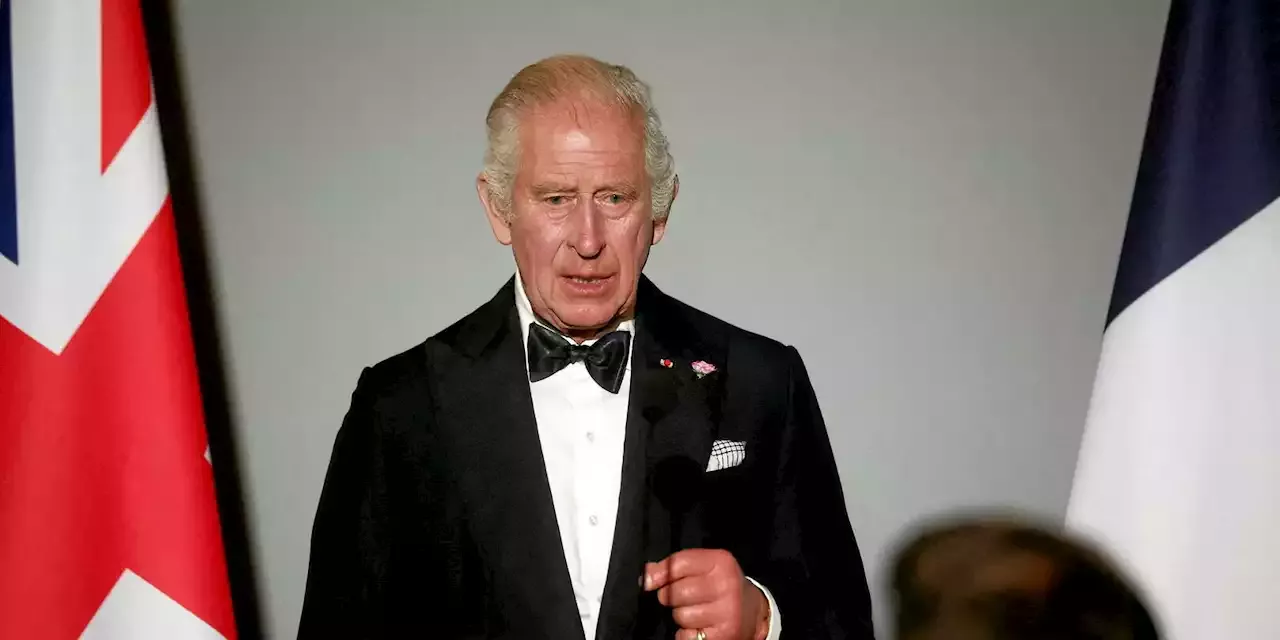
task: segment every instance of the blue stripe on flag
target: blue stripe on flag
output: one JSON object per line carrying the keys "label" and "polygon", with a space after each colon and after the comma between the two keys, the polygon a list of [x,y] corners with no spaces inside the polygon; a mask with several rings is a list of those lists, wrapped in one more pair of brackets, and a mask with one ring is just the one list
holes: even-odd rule
{"label": "blue stripe on flag", "polygon": [[10,32],[10,2],[0,0],[0,255],[17,264],[18,257],[16,184],[12,78],[12,52]]}
{"label": "blue stripe on flag", "polygon": [[1173,0],[1138,175],[1107,324],[1143,294],[1280,196],[1280,0]]}

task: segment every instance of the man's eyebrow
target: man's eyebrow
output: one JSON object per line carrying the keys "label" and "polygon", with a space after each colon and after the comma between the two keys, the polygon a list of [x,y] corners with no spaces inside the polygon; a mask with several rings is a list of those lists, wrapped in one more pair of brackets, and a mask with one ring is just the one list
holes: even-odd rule
{"label": "man's eyebrow", "polygon": [[[565,183],[549,182],[535,183],[530,190],[536,195],[543,195],[557,193],[568,193],[577,192],[576,188]],[[633,195],[639,191],[639,188],[634,184],[630,182],[618,182],[604,185],[596,190],[598,192],[616,192]]]}
{"label": "man's eyebrow", "polygon": [[564,183],[546,182],[534,184],[532,188],[533,193],[538,194],[558,193],[565,192],[571,192],[576,189]]}
{"label": "man's eyebrow", "polygon": [[607,184],[599,189],[598,191],[610,191],[633,195],[639,191],[638,186],[630,182],[619,182],[617,183]]}

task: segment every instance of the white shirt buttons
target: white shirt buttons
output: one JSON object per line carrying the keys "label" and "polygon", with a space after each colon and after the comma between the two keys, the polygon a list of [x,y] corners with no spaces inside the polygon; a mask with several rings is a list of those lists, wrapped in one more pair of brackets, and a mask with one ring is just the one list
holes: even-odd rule
{"label": "white shirt buttons", "polygon": [[[569,578],[571,582],[585,637],[594,638],[612,550],[620,489],[629,398],[627,393],[630,371],[624,372],[622,392],[614,394],[602,389],[590,376],[585,366],[578,362],[541,381],[529,385],[537,429]],[[536,321],[517,275],[516,306],[527,338],[527,325]],[[628,320],[618,327],[631,332],[635,325]]]}

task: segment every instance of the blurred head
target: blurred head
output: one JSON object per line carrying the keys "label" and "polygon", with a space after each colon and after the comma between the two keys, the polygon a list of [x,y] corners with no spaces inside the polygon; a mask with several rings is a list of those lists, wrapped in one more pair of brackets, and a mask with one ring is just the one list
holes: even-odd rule
{"label": "blurred head", "polygon": [[477,189],[497,241],[511,247],[531,306],[537,315],[571,337],[586,340],[634,313],[637,283],[651,247],[662,239],[678,185],[671,156],[647,87],[629,69],[582,56],[556,56],[523,68],[494,100],[487,116],[488,144],[484,170],[477,179]]}
{"label": "blurred head", "polygon": [[892,578],[898,640],[1157,640],[1158,636],[1153,620],[1133,589],[1103,557],[1080,544],[1040,529],[1006,520],[973,520],[934,526],[916,537],[896,555]]}

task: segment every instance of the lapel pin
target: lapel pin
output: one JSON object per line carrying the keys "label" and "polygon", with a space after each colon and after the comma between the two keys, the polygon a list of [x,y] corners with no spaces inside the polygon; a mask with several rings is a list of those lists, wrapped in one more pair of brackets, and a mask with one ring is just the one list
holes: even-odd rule
{"label": "lapel pin", "polygon": [[699,360],[691,363],[691,367],[699,379],[714,372],[718,369],[713,365],[707,362]]}
{"label": "lapel pin", "polygon": [[662,367],[670,369],[675,365],[672,360],[664,358],[659,361],[659,362]]}

